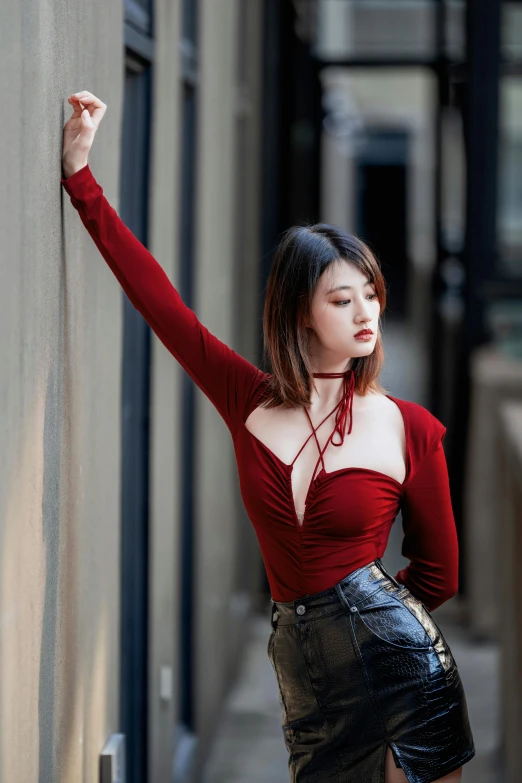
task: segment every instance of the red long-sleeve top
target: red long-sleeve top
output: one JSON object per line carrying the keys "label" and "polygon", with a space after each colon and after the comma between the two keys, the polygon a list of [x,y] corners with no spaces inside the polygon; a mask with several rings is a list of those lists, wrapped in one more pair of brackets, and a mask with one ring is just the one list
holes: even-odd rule
{"label": "red long-sleeve top", "polygon": [[452,507],[446,460],[442,442],[447,429],[430,411],[416,403],[387,395],[400,409],[405,426],[406,444],[406,475],[403,483],[388,475],[368,468],[348,467],[326,473],[324,467],[310,485],[303,524],[297,520],[291,485],[291,466],[285,463],[246,428],[245,421],[260,402],[270,377],[230,348],[209,331],[185,304],[158,262],[122,222],[87,165],[72,176],[60,179],[89,234],[135,308],[222,416],[232,436],[243,503],[257,535],[273,600],[287,602],[330,588],[354,570],[384,555],[391,527],[400,509],[402,513],[404,536],[401,553],[411,562],[394,576],[432,611],[458,591],[458,543]]}

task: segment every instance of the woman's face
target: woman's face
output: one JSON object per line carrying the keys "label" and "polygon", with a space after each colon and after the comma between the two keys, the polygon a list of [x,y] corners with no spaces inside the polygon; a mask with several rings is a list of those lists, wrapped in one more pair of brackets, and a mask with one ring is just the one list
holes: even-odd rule
{"label": "woman's face", "polygon": [[[310,325],[313,332],[310,342],[311,354],[334,362],[368,355],[373,352],[378,335],[379,325],[380,304],[376,294],[375,286],[367,282],[367,276],[351,263],[341,260],[331,264],[320,277],[312,302],[312,321]],[[370,329],[373,333],[368,340],[356,339],[355,335],[363,329]]]}

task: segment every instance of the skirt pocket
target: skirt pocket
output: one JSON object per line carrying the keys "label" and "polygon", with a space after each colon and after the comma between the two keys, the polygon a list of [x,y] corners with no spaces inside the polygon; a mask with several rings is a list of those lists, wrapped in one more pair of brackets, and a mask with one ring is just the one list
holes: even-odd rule
{"label": "skirt pocket", "polygon": [[441,630],[424,604],[410,592],[409,588],[403,587],[398,593],[392,594],[395,599],[407,608],[412,615],[422,626],[431,642],[431,646],[435,651],[444,670],[448,671],[451,667],[456,665],[450,649],[445,639]]}
{"label": "skirt pocket", "polygon": [[392,647],[406,650],[425,651],[432,650],[434,643],[434,635],[427,632],[432,629],[430,617],[423,614],[427,610],[411,595],[412,602],[404,593],[402,589],[394,592],[384,588],[358,604],[349,608],[351,612],[356,612],[364,626],[376,637],[382,642]]}

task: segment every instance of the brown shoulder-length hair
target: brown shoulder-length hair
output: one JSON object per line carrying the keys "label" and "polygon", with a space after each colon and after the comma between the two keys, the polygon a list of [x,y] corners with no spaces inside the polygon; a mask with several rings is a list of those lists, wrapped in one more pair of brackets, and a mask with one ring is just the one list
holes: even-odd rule
{"label": "brown shoulder-length hair", "polygon": [[[297,225],[285,230],[277,246],[268,279],[263,319],[263,363],[270,365],[272,370],[262,402],[264,409],[283,404],[287,407],[309,406],[313,378],[308,349],[309,328],[305,325],[310,322],[313,297],[320,277],[331,264],[342,260],[352,263],[366,275],[375,287],[382,315],[386,305],[386,285],[377,257],[364,241],[334,225],[319,223],[310,225]],[[355,391],[363,396],[370,389],[383,393],[387,392],[378,379],[385,358],[380,333],[373,351],[369,356],[353,358],[352,365],[355,375]]]}

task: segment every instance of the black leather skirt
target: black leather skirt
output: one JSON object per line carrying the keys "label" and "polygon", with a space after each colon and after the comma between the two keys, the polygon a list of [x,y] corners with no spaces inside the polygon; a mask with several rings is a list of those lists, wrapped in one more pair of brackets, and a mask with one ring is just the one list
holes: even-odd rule
{"label": "black leather skirt", "polygon": [[267,651],[278,682],[284,741],[289,754],[290,783],[384,783],[386,747],[391,747],[396,766],[401,767],[409,783],[428,783],[442,777],[470,760],[476,754],[464,691],[456,664],[448,645],[425,605],[386,571],[381,560],[377,559],[351,573],[329,590],[286,603],[272,601],[272,628]]}

